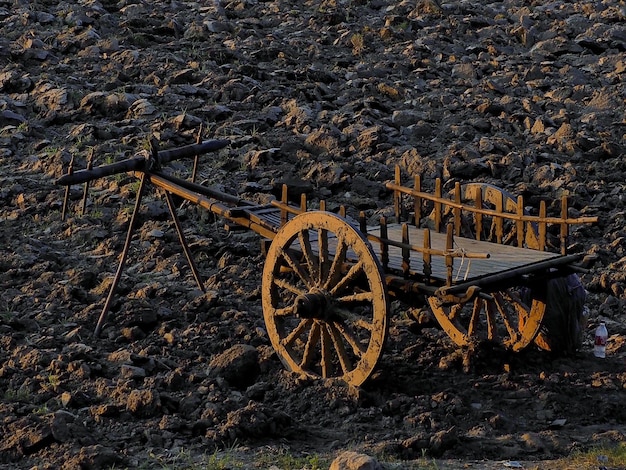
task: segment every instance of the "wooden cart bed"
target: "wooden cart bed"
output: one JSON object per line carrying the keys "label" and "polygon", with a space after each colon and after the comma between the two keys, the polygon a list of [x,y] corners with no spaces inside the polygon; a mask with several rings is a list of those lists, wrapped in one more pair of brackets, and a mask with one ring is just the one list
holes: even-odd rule
{"label": "wooden cart bed", "polygon": [[[486,278],[495,274],[502,274],[508,272],[519,272],[519,269],[527,268],[530,272],[535,267],[540,268],[545,261],[555,266],[572,262],[570,257],[550,252],[459,237],[454,237],[454,247],[455,253],[453,282],[470,282]],[[258,219],[269,225],[281,226],[281,211],[276,206],[267,206],[245,207],[246,216],[254,220]],[[389,262],[384,267],[385,271],[391,273],[403,273],[403,261],[402,248],[387,244]],[[446,282],[448,270],[443,256],[432,256],[431,261],[431,279]],[[446,234],[430,230],[431,248],[442,252],[446,250]],[[409,266],[409,276],[420,276],[423,272],[423,262],[418,253],[413,253]],[[423,246],[424,229],[409,225],[409,238],[412,245]],[[389,240],[399,241],[402,239],[402,224],[389,224],[387,227]],[[378,260],[383,260],[383,245],[373,240],[371,243]],[[335,253],[336,239],[335,234],[329,234],[329,251]],[[317,235],[311,232],[310,239],[313,251],[318,254]],[[461,253],[481,253],[489,256],[485,258],[465,258]],[[367,232],[371,234],[379,232],[379,227],[369,227]],[[352,225],[358,226],[358,222],[351,220]]]}

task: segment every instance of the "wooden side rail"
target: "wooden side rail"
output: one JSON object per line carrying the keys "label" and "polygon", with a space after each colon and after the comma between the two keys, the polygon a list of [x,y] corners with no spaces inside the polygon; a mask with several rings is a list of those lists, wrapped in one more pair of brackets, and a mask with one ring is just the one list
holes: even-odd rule
{"label": "wooden side rail", "polygon": [[[492,218],[491,229],[495,236],[495,243],[505,243],[505,221],[510,221],[513,225],[517,245],[544,251],[547,246],[548,225],[558,225],[561,250],[562,254],[566,254],[569,225],[597,222],[597,217],[583,217],[573,218],[568,216],[567,196],[561,198],[561,213],[559,217],[547,216],[546,201],[541,201],[538,215],[530,215],[525,210],[523,197],[519,195],[516,199],[495,187],[488,185],[473,185],[474,195],[463,194],[461,183],[456,183],[451,197],[443,197],[441,179],[436,179],[433,194],[421,191],[421,177],[415,176],[412,188],[402,185],[400,169],[396,167],[394,182],[387,183],[386,187],[394,192],[394,202],[395,214],[399,221],[408,219],[403,213],[405,205],[403,203],[404,196],[411,197],[416,227],[423,215],[424,204],[427,200],[434,204],[431,216],[435,230],[441,233],[445,214],[451,212],[455,235],[459,237],[464,214],[471,214],[476,238],[480,241],[486,218]],[[474,206],[463,202],[463,198],[474,200]],[[485,207],[484,199],[489,200],[493,207]],[[532,242],[528,244],[530,235]]]}

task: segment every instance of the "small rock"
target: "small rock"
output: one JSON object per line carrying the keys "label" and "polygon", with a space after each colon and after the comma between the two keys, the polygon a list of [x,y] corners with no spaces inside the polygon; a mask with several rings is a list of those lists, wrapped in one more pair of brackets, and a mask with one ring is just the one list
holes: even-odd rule
{"label": "small rock", "polygon": [[161,407],[160,398],[158,394],[153,390],[148,389],[144,390],[133,390],[129,395],[126,402],[126,410],[139,417],[144,418],[150,417],[155,415]]}
{"label": "small rock", "polygon": [[146,375],[146,370],[140,367],[133,366],[124,364],[126,365],[122,365],[120,372],[121,377],[129,379],[136,379],[145,378],[147,374]]}
{"label": "small rock", "polygon": [[455,427],[445,430],[440,431],[431,436],[430,441],[430,450],[432,454],[436,456],[441,455],[447,450],[451,448],[458,442],[458,438]]}
{"label": "small rock", "polygon": [[382,466],[378,463],[376,459],[367,455],[349,451],[341,453],[338,457],[334,459],[329,468],[329,470],[382,470]]}
{"label": "small rock", "polygon": [[214,358],[210,363],[210,375],[215,377],[221,376],[232,386],[243,389],[254,383],[260,371],[258,351],[254,347],[243,344],[237,344]]}
{"label": "small rock", "polygon": [[97,445],[89,446],[81,448],[79,453],[65,461],[60,469],[65,470],[93,470],[103,468],[109,468],[114,467],[123,462],[123,458],[121,457],[120,453],[112,449],[107,448],[98,444]]}

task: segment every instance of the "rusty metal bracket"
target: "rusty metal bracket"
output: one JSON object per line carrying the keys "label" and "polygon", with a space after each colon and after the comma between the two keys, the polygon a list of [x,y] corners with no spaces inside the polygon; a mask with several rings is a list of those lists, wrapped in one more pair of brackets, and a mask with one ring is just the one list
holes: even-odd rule
{"label": "rusty metal bracket", "polygon": [[481,289],[477,286],[469,286],[465,292],[461,294],[454,294],[448,293],[448,287],[444,287],[440,288],[435,291],[435,295],[441,304],[463,304],[471,300],[475,297],[480,294]]}

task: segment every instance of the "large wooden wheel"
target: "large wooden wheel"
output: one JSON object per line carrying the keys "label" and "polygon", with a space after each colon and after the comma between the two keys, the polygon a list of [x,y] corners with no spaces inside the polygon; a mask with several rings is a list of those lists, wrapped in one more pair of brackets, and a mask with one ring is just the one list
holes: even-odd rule
{"label": "large wooden wheel", "polygon": [[[432,311],[440,325],[457,345],[464,346],[483,341],[493,341],[511,350],[518,351],[526,347],[538,336],[546,308],[545,297],[543,289],[536,287],[530,288],[510,287],[457,303],[444,303],[437,297],[433,296],[428,299]],[[486,215],[468,215],[461,221],[460,236],[502,244],[519,245],[518,232],[521,228],[513,221]],[[514,213],[519,210],[517,201],[511,194],[496,186],[484,183],[469,183],[461,186],[461,200],[464,204],[500,212]],[[524,228],[522,247],[538,249],[539,245],[536,227],[528,223]],[[537,341],[538,346],[543,347],[543,342]]]}
{"label": "large wooden wheel", "polygon": [[468,346],[485,341],[489,341],[501,344],[504,348],[519,351],[529,345],[537,336],[545,312],[546,306],[543,290],[539,288],[531,289],[514,287],[478,296],[465,302],[451,303],[445,303],[435,296],[428,297],[429,305],[439,324],[453,341],[460,346]]}
{"label": "large wooden wheel", "polygon": [[355,386],[362,384],[372,372],[382,352],[387,332],[387,291],[382,269],[366,237],[344,219],[332,213],[313,211],[298,215],[282,227],[273,240],[268,252],[263,273],[262,298],[265,322],[271,342],[280,359],[289,370],[311,377],[340,378]]}

